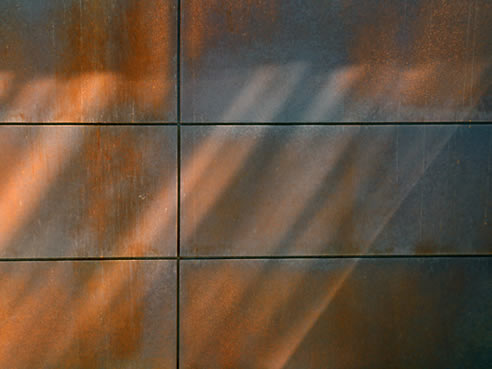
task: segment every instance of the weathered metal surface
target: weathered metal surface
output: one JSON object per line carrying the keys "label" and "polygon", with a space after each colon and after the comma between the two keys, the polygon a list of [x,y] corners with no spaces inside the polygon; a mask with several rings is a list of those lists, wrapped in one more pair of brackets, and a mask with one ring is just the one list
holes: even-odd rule
{"label": "weathered metal surface", "polygon": [[413,125],[409,126],[254,126],[182,127],[181,210],[181,250],[183,255],[199,255],[386,254],[492,254],[492,233],[491,229],[492,199],[491,191],[492,125],[461,126]]}
{"label": "weathered metal surface", "polygon": [[176,255],[176,127],[84,127],[80,126],[64,127],[4,127],[0,131],[0,257],[79,257]]}
{"label": "weathered metal surface", "polygon": [[174,368],[176,364],[176,269],[174,261],[127,261],[119,262],[105,261],[101,262],[34,262],[0,263],[0,316],[1,320],[0,339],[0,367],[21,369],[42,368],[101,369],[106,368],[138,369],[143,368]]}
{"label": "weathered metal surface", "polygon": [[243,0],[188,0],[183,2],[182,23],[183,117],[185,121],[229,122],[330,121],[393,121],[492,120],[492,4],[486,0],[345,0],[337,1],[315,0]]}
{"label": "weathered metal surface", "polygon": [[182,261],[181,294],[180,362],[182,368],[244,368],[294,369],[359,368],[487,368],[492,361],[491,320],[492,298],[490,283],[492,266],[490,258],[410,258],[406,259],[319,260],[216,260]]}
{"label": "weathered metal surface", "polygon": [[87,122],[100,121],[111,122],[176,121],[176,0],[83,0],[52,0],[48,1],[28,0],[1,0],[0,12],[0,121]]}

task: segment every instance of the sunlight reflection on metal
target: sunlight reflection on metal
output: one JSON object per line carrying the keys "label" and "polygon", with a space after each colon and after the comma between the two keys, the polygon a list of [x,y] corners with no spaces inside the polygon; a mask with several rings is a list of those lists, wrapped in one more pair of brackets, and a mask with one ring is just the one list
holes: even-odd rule
{"label": "sunlight reflection on metal", "polygon": [[[187,303],[182,313],[188,323],[200,322],[200,331],[190,334],[188,325],[184,327],[184,344],[191,353],[184,352],[187,364],[200,363],[212,346],[225,345],[222,340],[217,341],[208,334],[213,331],[220,335],[225,335],[228,344],[217,351],[214,356],[220,365],[239,366],[245,359],[239,354],[250,334],[261,335],[283,305],[289,304],[294,295],[303,285],[306,274],[289,272],[289,290],[284,294],[275,288],[275,299],[270,295],[276,278],[268,265],[248,271],[247,278],[236,275],[233,262],[217,261],[205,276],[194,275],[194,279],[206,278],[206,289],[200,288],[186,293],[192,298],[199,298],[200,308],[197,301]],[[338,174],[338,183],[331,196],[322,200],[326,205],[336,208],[335,201],[355,202],[354,194],[358,191],[359,181],[369,181],[377,175],[382,176],[376,191],[368,194],[365,202],[369,204],[381,203],[382,216],[375,219],[383,219],[380,223],[371,225],[372,230],[358,252],[366,255],[375,241],[400,207],[455,134],[459,126],[454,126],[442,131],[432,127],[422,127],[424,134],[412,138],[413,142],[408,142],[408,150],[401,151],[395,167],[389,168],[390,173],[374,172],[367,168],[380,159],[379,151],[390,143],[395,131],[385,130],[376,137],[372,137],[370,146],[364,148],[362,161],[356,164],[368,169],[364,172],[368,177],[355,179],[349,168]],[[280,337],[275,336],[275,346],[263,354],[262,361],[274,368],[284,368],[348,279],[357,267],[360,259],[346,261],[340,273],[335,275],[328,288],[322,290],[305,303],[310,306],[307,311],[291,320]],[[274,153],[263,173],[282,168],[281,158],[288,155],[289,143],[293,138],[298,139],[304,147],[308,141],[293,134]],[[280,232],[282,237],[275,238],[279,248],[282,239],[288,234],[303,207],[296,207],[297,216],[278,209],[288,225]],[[334,165],[343,155],[347,155],[346,149],[354,132],[343,140],[337,140],[337,145],[331,147],[334,152],[330,162]],[[262,199],[257,197],[252,218],[268,223],[267,214],[262,214]],[[400,171],[405,171],[400,191],[394,192],[394,179]],[[316,192],[316,187],[325,185],[321,179],[327,174],[323,171],[312,181],[316,186],[307,192]],[[310,197],[299,194],[300,198],[292,200],[306,203]],[[253,229],[254,221],[245,219],[246,229]],[[275,186],[275,192],[285,197],[281,186]],[[210,311],[220,311],[213,319],[209,318]],[[364,212],[368,211],[367,217],[371,217],[371,208],[356,210]],[[275,254],[274,249],[264,249],[264,254]],[[252,139],[258,136],[257,132],[243,137]],[[250,326],[247,330],[240,321],[248,321]],[[309,150],[320,150],[319,146],[311,145]],[[295,186],[295,181],[286,181],[286,185]],[[262,305],[258,312],[255,304],[260,301]],[[335,222],[342,222],[345,216],[340,216]],[[418,153],[422,150],[426,153],[422,158]],[[311,260],[304,260],[305,265],[310,265]],[[254,308],[254,318],[248,314]],[[258,186],[263,182],[257,178]],[[213,205],[209,205],[207,209],[214,209]],[[302,233],[297,237],[302,239]],[[220,301],[220,307],[215,305]]]}
{"label": "sunlight reflection on metal", "polygon": [[[350,265],[341,275],[332,290],[328,292],[312,310],[311,314],[298,321],[293,325],[289,336],[285,336],[281,338],[282,343],[278,346],[285,346],[279,355],[273,358],[270,366],[275,369],[282,369],[299,346],[336,294],[339,289],[347,278],[353,271],[356,266],[358,261],[351,261]],[[432,148],[431,152],[420,175],[416,177],[414,181],[409,183],[402,195],[391,205],[392,209],[385,217],[384,222],[374,229],[374,233],[363,247],[362,254],[368,251],[374,241],[385,227],[422,176],[445,146],[453,135],[454,131],[448,131],[446,136],[440,137],[440,142]],[[388,193],[389,182],[382,188],[380,193],[373,195],[378,198]],[[420,163],[415,164],[420,166]]]}
{"label": "sunlight reflection on metal", "polygon": [[[60,362],[59,358],[69,352],[70,346],[74,344],[73,338],[77,339],[81,336],[91,335],[91,340],[90,345],[100,345],[104,337],[92,335],[90,331],[99,325],[98,316],[108,314],[117,314],[126,307],[120,304],[115,306],[113,305],[119,295],[128,288],[128,284],[137,283],[123,274],[117,264],[114,263],[106,268],[101,268],[102,275],[95,275],[84,284],[89,296],[81,295],[78,299],[69,301],[71,308],[73,318],[71,323],[76,329],[72,339],[66,339],[56,344],[57,348],[48,352],[56,353],[47,358],[47,364],[53,366]],[[130,307],[136,310],[142,309],[137,306],[141,304],[142,296],[138,299],[133,297]],[[170,263],[166,263],[166,269],[160,268],[158,273],[167,273],[165,271],[175,267]],[[159,275],[155,272],[151,275],[151,279],[159,280]],[[142,289],[142,286],[131,286],[131,289]],[[132,325],[131,319],[126,324]],[[100,284],[101,276],[104,283]],[[118,319],[125,318],[123,317],[115,318]]]}
{"label": "sunlight reflection on metal", "polygon": [[[108,361],[121,363],[121,368],[133,368],[135,364],[150,367],[167,367],[175,362],[173,345],[167,345],[166,340],[174,340],[175,289],[176,271],[174,263],[166,261],[136,261],[116,262],[107,261],[103,262],[44,262],[10,265],[2,264],[0,270],[2,281],[1,289],[5,295],[0,304],[0,313],[3,318],[0,333],[0,364],[5,367],[15,367],[20,369],[36,367],[59,367],[62,362],[65,367],[77,368],[99,367]],[[154,337],[150,340],[144,336],[144,332],[150,333],[157,332],[158,340]],[[18,296],[7,294],[8,290],[19,291]],[[28,350],[19,349],[26,346]]]}
{"label": "sunlight reflection on metal", "polygon": [[[290,170],[287,158],[293,155],[290,145],[294,142],[302,147],[310,147],[313,156],[323,155],[323,167],[318,163],[306,163],[304,170],[295,180],[281,181],[273,186],[266,187],[264,191],[255,196],[255,206],[249,209],[249,213],[240,229],[249,230],[261,234],[269,229],[276,229],[271,241],[273,246],[263,245],[264,254],[275,253],[275,249],[282,247],[283,242],[302,213],[312,196],[324,185],[323,181],[334,169],[345,153],[352,139],[348,134],[330,143],[330,152],[325,152],[323,144],[313,145],[312,137],[294,131],[269,158],[270,164],[265,170],[265,177],[267,172],[286,173]],[[342,202],[350,200],[338,192],[334,191],[332,197],[322,200],[329,204],[340,198]],[[272,217],[272,203],[276,204],[277,210],[281,212],[281,217]],[[343,172],[343,177],[348,179],[346,185],[350,186],[351,176]],[[282,200],[289,199],[288,206],[282,206]],[[340,185],[340,191],[346,191],[347,187]],[[266,135],[270,132],[267,127],[262,133]],[[248,140],[246,134],[243,140]],[[283,252],[289,252],[286,248]],[[263,182],[258,178],[259,183]],[[292,196],[293,192],[297,196]],[[294,238],[289,239],[294,242]]]}
{"label": "sunlight reflection on metal", "polygon": [[[309,66],[307,62],[293,62],[285,65],[264,65],[257,68],[247,82],[235,100],[224,114],[221,120],[227,122],[250,120],[271,121],[283,107],[302,79],[307,72]],[[283,89],[276,88],[281,80],[283,84]]]}
{"label": "sunlight reflection on metal", "polygon": [[[356,209],[355,205],[351,207],[350,203],[355,204],[355,196],[363,182],[373,178],[370,173],[367,178],[359,178],[357,182],[353,178],[354,173],[350,173],[350,168],[341,175],[337,187],[333,192],[332,196],[323,198],[324,207],[343,208],[342,206],[336,206],[337,202],[345,205],[349,213],[357,212],[360,219],[366,219],[368,228],[372,230],[368,234],[364,233],[367,237],[354,239],[360,246],[359,253],[364,254],[370,253],[371,246],[378,236],[383,230],[408,196],[443,149],[457,130],[457,125],[441,133],[434,134],[432,147],[426,151],[425,163],[417,160],[419,148],[416,141],[413,146],[404,156],[398,158],[400,165],[404,164],[405,170],[403,175],[404,181],[399,183],[400,190],[396,191],[393,179],[398,177],[399,167],[391,168],[389,172],[380,178],[378,188],[373,192],[366,194],[364,201],[364,205]],[[385,138],[384,134],[372,143],[364,155],[365,162],[361,166],[370,170],[371,163],[378,158],[377,151],[388,144],[390,137],[388,131]],[[336,230],[343,227],[346,217],[333,214],[333,218],[326,227],[330,227],[328,234],[336,235]],[[308,234],[312,226],[316,228],[315,214],[312,221],[296,239],[306,242],[304,236]],[[313,251],[314,254],[323,253],[321,245],[319,249]],[[373,204],[377,204],[380,211],[376,213]],[[330,237],[325,242],[330,243]],[[388,197],[390,193],[394,195]]]}
{"label": "sunlight reflection on metal", "polygon": [[[14,232],[14,228],[7,228],[13,232],[3,244],[0,253],[1,257],[44,257],[163,256],[175,256],[176,217],[176,127],[31,127],[2,127],[0,155],[10,158],[1,165],[0,196],[9,197],[11,202],[20,209],[19,201],[26,202],[36,191],[38,185],[44,188],[41,198],[26,210],[21,232]],[[3,201],[0,214],[6,216],[8,201]],[[166,222],[166,229],[161,229],[160,222]],[[120,254],[126,250],[132,251],[131,255]],[[24,167],[35,166],[32,173]],[[75,138],[62,132],[73,132]],[[123,239],[127,244],[123,248],[120,244]],[[15,217],[15,212],[10,215],[11,222]],[[64,155],[72,150],[72,155]]]}
{"label": "sunlight reflection on metal", "polygon": [[[161,188],[155,197],[152,203],[137,220],[134,229],[124,231],[120,243],[116,248],[121,254],[128,255],[142,255],[141,251],[134,249],[139,245],[152,245],[156,243],[161,233],[171,232],[175,234],[176,224],[176,218],[177,208],[176,197],[170,195],[170,189],[175,187],[176,179],[173,178]],[[138,237],[135,230],[138,229]]]}
{"label": "sunlight reflection on metal", "polygon": [[351,260],[349,266],[345,268],[332,285],[330,290],[319,301],[315,298],[313,307],[312,305],[309,313],[308,313],[301,319],[294,321],[288,333],[279,339],[278,348],[275,353],[269,360],[267,360],[269,368],[276,369],[283,369],[289,360],[330,303],[335,297],[340,289],[344,284],[346,280],[352,273],[359,261]]}
{"label": "sunlight reflection on metal", "polygon": [[0,195],[0,250],[8,245],[12,237],[21,230],[24,223],[31,212],[35,210],[53,181],[70,161],[72,154],[76,152],[82,138],[80,130],[69,128],[64,128],[60,130],[47,129],[42,131],[41,135],[24,156],[23,160],[17,164],[14,172],[10,176],[7,183],[3,185]]}
{"label": "sunlight reflection on metal", "polygon": [[[187,232],[182,235],[184,241],[193,236],[195,229],[199,226],[202,219],[207,216],[207,213],[223,192],[227,190],[228,186],[241,169],[242,166],[250,154],[261,139],[261,136],[254,140],[250,140],[244,145],[238,148],[232,148],[234,151],[234,155],[229,155],[227,151],[221,149],[220,139],[222,128],[217,126],[212,133],[200,147],[198,152],[192,157],[198,161],[192,160],[184,166],[181,177],[184,182],[182,192],[182,201],[187,201],[193,203],[193,214],[190,222],[187,223]],[[213,183],[213,190],[209,192],[206,199],[197,204],[186,198],[194,195],[193,189],[198,185],[203,186],[208,183]],[[216,160],[221,160],[221,169],[212,172],[208,168],[208,164]],[[226,150],[232,149],[227,146]]]}
{"label": "sunlight reflection on metal", "polygon": [[[181,210],[182,252],[188,256],[323,255],[355,255],[365,253],[364,246],[372,234],[393,210],[398,200],[412,194],[402,207],[398,206],[397,216],[369,251],[371,255],[389,254],[488,253],[488,231],[484,225],[483,212],[487,206],[482,192],[475,192],[474,188],[487,188],[486,175],[491,130],[486,126],[373,126],[254,126],[220,126],[221,135],[220,144],[227,160],[235,160],[234,155],[256,139],[255,148],[236,174],[230,173],[221,159],[210,160],[199,170],[204,179],[196,179],[200,185],[194,187],[183,177],[182,186],[183,201]],[[218,128],[207,126],[182,127],[183,166],[186,171],[201,160],[199,149]],[[215,173],[233,178],[215,201],[210,203],[209,193],[216,194]],[[455,196],[458,186],[468,193],[456,205],[457,209],[446,213],[442,211]],[[435,154],[439,157],[426,174],[422,172],[425,163]],[[207,216],[194,220],[195,209],[206,209]],[[439,152],[435,151],[450,135],[456,137]],[[461,213],[469,213],[467,226],[462,226]],[[435,245],[427,250],[422,242],[430,242]],[[414,189],[410,188],[417,180],[420,184]],[[454,239],[463,239],[458,245]],[[436,199],[434,191],[441,193]]]}
{"label": "sunlight reflection on metal", "polygon": [[[34,328],[39,322],[41,317],[50,317],[49,311],[53,308],[51,304],[42,304],[41,301],[45,301],[46,297],[55,295],[57,300],[51,303],[60,303],[68,305],[72,303],[66,299],[60,301],[58,286],[63,280],[60,270],[50,270],[47,274],[37,276],[44,282],[36,289],[27,293],[23,282],[19,283],[11,278],[9,282],[3,281],[0,290],[5,291],[4,288],[10,284],[16,285],[17,288],[22,288],[23,292],[14,305],[10,308],[6,314],[7,319],[3,321],[2,328],[0,334],[0,364],[8,367],[12,363],[16,363],[18,368],[27,368],[29,364],[37,354],[41,354],[39,345],[29,345],[31,351],[29,356],[23,355],[16,355],[15,348],[24,345],[29,342],[29,338],[34,339],[34,342],[38,341],[32,333]],[[53,332],[53,324],[56,317],[51,317],[50,324],[46,324],[46,328]],[[37,307],[36,311],[32,311],[34,307]],[[43,343],[41,338],[38,343]],[[41,337],[49,332],[45,332]]]}
{"label": "sunlight reflection on metal", "polygon": [[328,76],[325,83],[313,100],[311,104],[306,110],[304,117],[306,121],[319,121],[328,116],[335,110],[339,109],[341,104],[343,108],[343,100],[357,80],[361,78],[362,68],[353,66],[351,67],[345,67],[330,74]]}
{"label": "sunlight reflection on metal", "polygon": [[[10,122],[33,120],[29,117],[38,117],[38,120],[54,122],[75,122],[91,120],[97,121],[96,117],[103,117],[107,108],[117,103],[118,96],[126,87],[128,83],[123,77],[107,72],[91,72],[61,82],[55,78],[45,78],[34,80],[23,86],[13,100],[11,108],[5,114],[5,121]],[[144,91],[154,90],[150,104],[154,106],[158,102],[164,101],[170,86],[162,86],[156,89],[156,81],[162,80],[165,76],[157,75],[135,83],[139,84],[135,91],[136,95]],[[125,108],[129,114],[129,120],[134,120],[138,118],[135,114],[135,102]],[[142,96],[142,101],[138,104],[149,104],[148,97]],[[8,95],[5,91],[4,97]]]}
{"label": "sunlight reflection on metal", "polygon": [[[140,256],[149,253],[168,255],[167,246],[160,241],[172,238],[171,255],[175,255],[176,215],[176,157],[175,127],[137,128],[89,127],[6,127],[0,137],[3,156],[10,159],[1,168],[2,174],[0,198],[0,246],[12,248],[7,255],[38,256],[47,250],[22,250],[27,244],[10,242],[15,235],[30,229],[25,221],[33,217],[41,226],[39,207],[49,207],[49,218],[56,218],[57,211],[69,208],[46,239],[55,245],[46,244],[45,234],[35,240],[36,246],[54,247],[58,257],[89,253],[89,257],[97,257],[88,241],[95,240],[102,255]],[[0,302],[1,329],[0,334],[0,367],[30,368],[40,366],[57,367],[62,363],[67,367],[90,367],[100,360],[114,361],[120,356],[150,367],[166,367],[175,363],[173,344],[156,349],[156,343],[165,341],[143,338],[139,322],[148,305],[154,304],[156,300],[148,301],[146,294],[162,298],[166,290],[175,294],[176,264],[170,261],[149,262],[151,267],[133,272],[132,265],[141,265],[146,261],[104,262],[50,262],[0,263],[0,290],[4,297]],[[161,310],[146,319],[146,330],[151,331],[167,325],[168,332],[159,331],[159,336],[173,338],[175,297],[171,295],[164,301],[169,307],[168,312]],[[60,240],[58,232],[74,226],[77,234],[68,245]],[[116,209],[122,208],[117,219],[105,207],[109,203]],[[127,218],[138,216],[135,222],[120,221],[121,215]],[[133,367],[133,361],[125,360],[125,367]],[[116,237],[104,238],[112,229]],[[171,286],[161,284],[170,278]],[[174,355],[156,355],[165,351]],[[58,202],[64,203],[67,207],[58,207]]]}
{"label": "sunlight reflection on metal", "polygon": [[[454,297],[487,280],[486,257],[460,270],[461,258],[453,258],[448,272],[446,253],[490,253],[487,223],[492,130],[486,140],[478,140],[463,127],[417,127],[401,141],[402,126],[384,128],[374,134],[373,127],[200,127],[183,125],[171,132],[181,132],[182,146],[166,141],[142,141],[119,126],[101,146],[99,133],[82,135],[71,128],[41,129],[16,150],[17,138],[0,137],[1,152],[12,164],[0,166],[0,255],[20,257],[176,257],[176,235],[184,256],[252,256],[262,260],[208,260],[136,261],[3,263],[0,268],[0,335],[0,367],[134,368],[174,367],[176,314],[167,315],[176,302],[176,278],[182,278],[181,328],[183,368],[204,368],[209,360],[221,368],[246,367],[255,361],[275,369],[296,367],[295,354],[321,354],[335,346],[344,356],[354,354],[337,340],[312,346],[315,327],[336,326],[325,338],[354,324],[353,346],[371,338],[353,322],[368,319],[384,325],[376,311],[381,300],[373,299],[371,271],[379,271],[381,280],[396,275],[393,289],[374,282],[376,292],[389,291],[380,311],[390,308],[390,339],[414,332],[395,329],[405,319],[420,326],[420,316],[404,306],[407,302],[436,306],[426,317],[452,317],[435,326],[422,324],[431,340],[444,336],[448,349],[454,338],[444,325],[476,318],[461,306],[438,310]],[[481,99],[490,95],[489,4],[482,0],[392,1],[306,1],[301,7],[299,0],[192,0],[182,3],[182,96],[177,97],[186,122],[397,121],[483,120],[491,110]],[[168,0],[56,1],[49,5],[30,0],[13,0],[1,9],[0,39],[8,50],[0,62],[0,120],[13,121],[135,122],[173,120],[175,105],[175,1]],[[417,248],[425,239],[423,229],[385,235],[387,229],[410,227],[440,214],[429,227],[439,229],[446,220],[443,209],[452,214],[449,228],[465,222],[450,246],[436,241],[428,251]],[[340,296],[364,307],[351,311],[340,325],[330,319],[341,317],[328,309],[340,304]],[[356,258],[369,255],[429,255],[423,268],[405,269],[404,262],[420,263],[419,258]],[[443,279],[429,286],[414,276],[444,264]],[[439,188],[428,196],[438,206],[423,217],[426,198],[420,188],[430,184]],[[162,305],[148,315],[145,328],[139,325],[149,299]],[[411,349],[400,341],[375,359]],[[181,171],[181,205],[176,202],[176,172]],[[301,259],[297,256],[352,256],[347,259]],[[155,148],[168,146],[173,154],[180,148],[181,161],[176,169],[177,157]],[[485,216],[470,214],[477,203],[484,204]],[[314,358],[299,367],[320,365]],[[480,280],[470,277],[478,264]],[[376,265],[359,274],[363,263]],[[405,213],[408,198],[415,213]],[[181,234],[177,234],[177,216],[181,216]],[[183,267],[181,275],[175,276],[177,262]],[[145,341],[160,347],[147,351]],[[439,195],[440,185],[452,194]],[[131,151],[137,140],[144,148]]]}
{"label": "sunlight reflection on metal", "polygon": [[[343,135],[334,145],[330,145],[330,151],[334,150],[336,154],[336,160],[322,163],[326,167],[322,180],[315,182],[316,187],[309,191],[309,197],[304,198],[303,206],[298,208],[297,212],[292,215],[293,220],[290,227],[277,244],[278,248],[282,247],[282,243],[287,239],[293,244],[297,243],[302,244],[311,243],[309,237],[303,238],[308,235],[312,228],[323,228],[326,236],[324,243],[312,248],[309,253],[316,255],[323,254],[325,245],[336,241],[336,236],[339,230],[345,227],[351,228],[344,236],[341,241],[347,249],[347,255],[350,245],[354,242],[351,238],[356,231],[356,226],[351,219],[355,213],[359,213],[363,210],[357,207],[357,198],[364,181],[358,169],[359,165],[368,171],[368,176],[371,177],[371,163],[378,160],[378,151],[389,143],[391,138],[391,131],[382,132],[371,141],[371,145],[364,150],[364,158],[370,158],[365,165],[353,163],[337,174],[336,168],[343,160],[352,155],[357,155],[357,150],[350,145],[360,132],[361,126],[358,131],[355,126],[351,133]],[[294,222],[300,218],[314,199],[322,204],[306,223],[304,229],[297,234],[289,232],[295,226]],[[335,172],[337,176],[336,183],[332,184],[332,191],[321,199],[315,197],[324,186],[328,186],[326,179],[329,172]],[[328,221],[325,217],[322,227],[316,220],[322,209],[334,209],[328,213]],[[366,204],[382,203],[384,197],[378,197],[375,202],[365,200]],[[368,251],[363,247],[358,252],[364,254]],[[313,175],[307,175],[306,178],[310,179]],[[337,145],[341,141],[345,144]],[[387,180],[387,174],[384,179]]]}
{"label": "sunlight reflection on metal", "polygon": [[250,110],[259,99],[262,92],[268,89],[271,85],[274,79],[274,74],[272,69],[265,66],[255,71],[247,83],[233,103],[229,106],[227,111],[223,114],[223,121],[240,120],[236,117],[242,116]]}
{"label": "sunlight reflection on metal", "polygon": [[[490,48],[490,4],[486,1],[439,0],[431,2],[423,0],[402,1],[392,0],[384,2],[355,0],[332,2],[313,0],[305,2],[301,8],[296,0],[262,2],[205,0],[188,2],[183,5],[183,115],[186,122],[300,122],[308,120],[319,122],[404,121],[485,121],[490,115],[490,106],[485,101],[490,92],[490,67],[492,63]],[[302,84],[290,92],[288,100],[296,103],[276,105],[277,92],[289,89],[291,72],[287,67],[296,63],[309,65],[304,74]],[[256,83],[258,73],[265,73],[264,79]],[[262,112],[270,99],[270,111]],[[260,88],[267,80],[270,88]],[[231,99],[239,89],[241,95]],[[276,68],[267,74],[269,68]]]}
{"label": "sunlight reflection on metal", "polygon": [[3,22],[0,26],[0,42],[4,51],[0,64],[0,70],[10,74],[10,89],[5,89],[5,75],[0,75],[0,120],[6,122],[126,122],[176,120],[174,103],[176,90],[174,65],[176,38],[175,0],[149,0],[144,2],[132,0],[97,1],[55,0],[45,3],[29,0],[8,1],[0,10]]}

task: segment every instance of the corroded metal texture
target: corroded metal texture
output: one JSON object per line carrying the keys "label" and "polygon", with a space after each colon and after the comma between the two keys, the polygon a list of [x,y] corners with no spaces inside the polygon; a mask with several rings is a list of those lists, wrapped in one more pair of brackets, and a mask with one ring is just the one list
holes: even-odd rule
{"label": "corroded metal texture", "polygon": [[28,0],[1,0],[0,12],[0,121],[38,121],[51,122],[58,121],[79,122],[106,121],[111,122],[172,121],[176,119],[176,8],[175,0],[83,0],[52,0],[48,1]]}
{"label": "corroded metal texture", "polygon": [[182,127],[181,212],[181,251],[183,255],[222,256],[252,255],[385,254],[492,254],[491,195],[492,125],[461,126],[427,125],[413,126],[254,126]]}
{"label": "corroded metal texture", "polygon": [[341,368],[487,368],[491,361],[491,321],[492,297],[490,285],[492,262],[487,258],[410,258],[404,259],[321,260],[206,260],[182,262],[181,297],[180,362],[183,369],[207,368],[212,369],[230,368],[309,369]]}
{"label": "corroded metal texture", "polygon": [[486,0],[345,0],[337,1],[315,0],[243,0],[189,0],[183,2],[182,23],[183,118],[187,121],[227,122],[336,121],[399,121],[492,120],[492,4]]}
{"label": "corroded metal texture", "polygon": [[[0,0],[0,122],[18,122],[0,126],[0,369],[109,369],[206,369],[489,368],[492,361],[492,317],[492,124],[470,124],[492,119],[492,1],[481,0]],[[466,125],[424,124],[435,121],[466,121]],[[385,125],[360,123],[390,121]]]}
{"label": "corroded metal texture", "polygon": [[88,257],[119,256],[168,256],[176,254],[176,127],[4,127],[0,128],[0,233],[0,257]]}
{"label": "corroded metal texture", "polygon": [[0,338],[0,367],[21,369],[44,368],[99,369],[112,368],[132,369],[143,368],[156,369],[176,367],[176,269],[174,261],[127,261],[119,262],[105,261],[101,262],[35,262],[0,263],[0,317],[1,321]]}

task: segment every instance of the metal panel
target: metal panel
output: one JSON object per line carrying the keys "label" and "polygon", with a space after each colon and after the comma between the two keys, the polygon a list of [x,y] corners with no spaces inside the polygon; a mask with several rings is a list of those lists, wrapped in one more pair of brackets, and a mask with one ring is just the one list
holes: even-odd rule
{"label": "metal panel", "polygon": [[27,369],[36,368],[54,368],[93,369],[114,368],[128,369],[147,368],[174,368],[176,364],[176,272],[175,261],[145,261],[59,262],[30,262],[0,263],[0,314],[2,327],[0,331],[0,367],[5,368]]}
{"label": "metal panel", "polygon": [[337,1],[315,0],[188,0],[183,2],[182,22],[183,119],[192,122],[217,122],[394,121],[430,121],[492,120],[492,4],[486,0],[343,0]]}
{"label": "metal panel", "polygon": [[0,127],[0,257],[62,257],[168,256],[176,254],[176,127],[9,127]]}
{"label": "metal panel", "polygon": [[335,260],[217,260],[182,261],[181,294],[180,362],[182,368],[241,368],[298,369],[311,368],[488,368],[492,360],[492,321],[490,317],[492,306],[492,292],[490,284],[492,262],[487,258],[393,258],[389,259]]}
{"label": "metal panel", "polygon": [[30,0],[1,0],[0,12],[0,121],[31,122],[35,121],[52,122],[135,122],[176,121],[176,0],[83,0],[52,0],[48,1]]}
{"label": "metal panel", "polygon": [[492,126],[435,126],[252,126],[182,127],[182,145],[181,242],[183,255],[233,255],[404,254],[491,254],[492,237],[490,219],[492,200],[491,194]]}

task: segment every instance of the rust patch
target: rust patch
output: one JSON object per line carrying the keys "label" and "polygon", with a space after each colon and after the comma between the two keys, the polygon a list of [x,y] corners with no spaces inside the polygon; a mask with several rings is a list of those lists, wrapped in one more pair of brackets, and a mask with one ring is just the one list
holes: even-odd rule
{"label": "rust patch", "polygon": [[[0,111],[0,120],[43,121],[143,121],[167,120],[174,109],[172,96],[173,92],[175,48],[175,11],[173,1],[152,0],[148,1],[127,0],[115,1],[88,0],[81,2],[56,3],[53,7],[43,6],[27,21],[19,8],[7,4],[7,21],[0,26],[0,40],[5,43],[0,49],[0,55],[6,55],[0,62],[0,72],[8,71],[16,77],[16,85],[7,92],[7,102]],[[34,23],[40,36],[33,38],[31,30]],[[0,88],[0,99],[3,92]]]}
{"label": "rust patch", "polygon": [[[381,2],[376,5],[372,3],[364,9],[365,20],[349,28],[353,31],[353,39],[349,46],[349,60],[353,63],[363,66],[363,76],[354,89],[355,95],[360,97],[389,96],[403,104],[421,107],[440,106],[468,107],[477,105],[490,82],[484,82],[482,77],[490,63],[490,38],[487,33],[490,29],[490,4],[482,1],[473,3],[456,0],[441,0],[435,1],[419,2],[416,14],[408,17],[405,11],[401,13],[401,5],[397,2]],[[348,20],[353,18],[353,1],[347,0],[342,17]],[[401,38],[405,33],[406,41]]]}
{"label": "rust patch", "polygon": [[[86,368],[99,367],[99,363],[106,361],[114,361],[134,359],[140,350],[143,331],[144,305],[142,292],[145,286],[142,279],[138,274],[140,268],[134,269],[129,264],[87,265],[73,262],[72,266],[76,285],[82,287],[78,295],[73,297],[71,301],[76,301],[81,305],[74,308],[75,335],[67,353],[73,353],[63,358],[62,362],[68,362],[75,367]],[[75,350],[78,355],[72,355]],[[101,327],[101,320],[105,323]]]}
{"label": "rust patch", "polygon": [[[242,1],[226,0],[190,0],[187,5],[187,14],[184,16],[189,18],[183,31],[184,47],[186,60],[192,62],[200,58],[206,49],[214,46],[217,41],[222,37],[224,32],[228,34],[232,34],[239,37],[241,41],[248,43],[252,41],[257,37],[264,37],[268,30],[274,33],[277,20],[277,14],[278,0],[246,0]],[[250,32],[252,21],[262,22],[262,35],[255,35]]]}
{"label": "rust patch", "polygon": [[[141,183],[144,176],[143,151],[134,141],[136,137],[134,132],[130,129],[116,130],[98,127],[86,133],[85,144],[82,148],[80,161],[76,165],[85,169],[84,178],[87,182],[80,193],[85,213],[81,214],[81,218],[75,229],[75,237],[79,236],[84,232],[93,235],[102,255],[109,251],[115,252],[119,243],[119,239],[123,231],[134,228],[140,214],[140,200],[137,195],[141,192],[146,192],[145,185]],[[139,250],[127,250],[133,252]]]}

